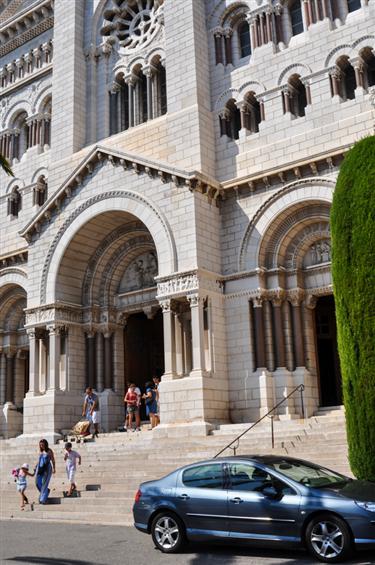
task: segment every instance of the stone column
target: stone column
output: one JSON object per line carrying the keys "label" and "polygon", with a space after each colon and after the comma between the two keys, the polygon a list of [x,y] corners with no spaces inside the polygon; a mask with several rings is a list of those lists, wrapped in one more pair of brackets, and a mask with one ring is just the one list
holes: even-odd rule
{"label": "stone column", "polygon": [[92,388],[96,388],[96,352],[95,348],[96,342],[96,336],[95,332],[90,332],[86,334],[86,345],[87,349],[86,354],[87,363],[86,370],[86,382],[87,386]]}
{"label": "stone column", "polygon": [[228,28],[224,30],[225,44],[225,48],[226,64],[232,64],[232,29]]}
{"label": "stone column", "polygon": [[0,405],[4,404],[5,402],[6,390],[6,355],[4,351],[0,353]]}
{"label": "stone column", "polygon": [[196,294],[188,295],[187,298],[190,304],[191,312],[192,345],[192,363],[193,365],[191,374],[202,374],[205,370],[204,338],[203,302],[203,298]]}
{"label": "stone column", "polygon": [[342,73],[341,72],[338,68],[334,68],[329,72],[331,79],[332,84],[333,96],[340,96],[340,82],[342,77]]}
{"label": "stone column", "polygon": [[112,388],[112,333],[108,332],[104,334],[104,389],[111,390]]}
{"label": "stone column", "polygon": [[263,311],[263,297],[256,297],[253,299],[254,317],[254,333],[255,341],[256,363],[256,368],[266,368],[266,361],[265,338],[264,318]]}
{"label": "stone column", "polygon": [[14,403],[14,379],[15,357],[15,351],[11,350],[6,352],[6,378],[5,399],[5,403]]}
{"label": "stone column", "polygon": [[29,391],[25,392],[29,396],[36,396],[40,394],[39,377],[39,343],[36,332],[35,328],[27,329],[27,333],[29,340]]}
{"label": "stone column", "polygon": [[259,17],[260,36],[260,44],[263,45],[265,44],[265,40],[264,25],[264,14],[260,14]]}
{"label": "stone column", "polygon": [[181,318],[179,313],[175,312],[174,315],[175,339],[176,361],[176,372],[178,376],[181,376],[185,373],[184,368],[183,344],[182,339],[182,329]]}
{"label": "stone column", "polygon": [[49,334],[49,372],[48,387],[48,391],[53,391],[60,390],[60,363],[61,341],[61,328],[57,325],[52,325],[47,327]]}
{"label": "stone column", "polygon": [[276,297],[272,299],[274,319],[274,324],[275,334],[274,339],[276,355],[276,368],[286,368],[285,344],[285,340],[283,328],[282,312],[281,308],[283,301],[282,297]]}
{"label": "stone column", "polygon": [[134,112],[134,92],[135,80],[133,76],[132,75],[127,77],[126,77],[125,81],[128,87],[128,105],[129,123],[129,127],[133,127],[135,125]]}
{"label": "stone column", "polygon": [[215,52],[215,56],[216,64],[222,64],[223,62],[222,38],[222,36],[223,30],[220,28],[214,31]]}
{"label": "stone column", "polygon": [[102,332],[97,332],[96,337],[96,341],[95,350],[97,371],[96,376],[96,389],[98,392],[102,392],[104,388],[104,340]]}
{"label": "stone column", "polygon": [[172,301],[169,299],[163,301],[160,303],[162,308],[163,316],[164,349],[165,368],[164,371],[163,379],[174,379],[176,376],[176,366],[175,343],[174,316],[172,309]]}
{"label": "stone column", "polygon": [[153,101],[152,83],[153,71],[151,67],[148,67],[143,69],[143,73],[146,77],[146,81],[147,99],[147,119],[149,120],[153,118],[153,105],[152,101]]}
{"label": "stone column", "polygon": [[294,360],[296,368],[305,366],[304,340],[303,339],[303,327],[302,322],[301,303],[304,295],[300,293],[296,295],[291,297],[290,300],[292,307],[293,333],[293,338]]}
{"label": "stone column", "polygon": [[290,97],[290,93],[288,87],[284,87],[282,91],[282,94],[284,102],[284,107],[285,113],[289,113],[291,112]]}

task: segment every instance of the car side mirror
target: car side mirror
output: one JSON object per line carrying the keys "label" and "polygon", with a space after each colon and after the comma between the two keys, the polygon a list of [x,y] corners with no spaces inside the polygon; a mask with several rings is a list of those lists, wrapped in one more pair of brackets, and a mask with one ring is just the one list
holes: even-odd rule
{"label": "car side mirror", "polygon": [[262,493],[266,498],[273,499],[281,498],[281,493],[274,488],[276,487],[271,486],[267,486],[261,490]]}

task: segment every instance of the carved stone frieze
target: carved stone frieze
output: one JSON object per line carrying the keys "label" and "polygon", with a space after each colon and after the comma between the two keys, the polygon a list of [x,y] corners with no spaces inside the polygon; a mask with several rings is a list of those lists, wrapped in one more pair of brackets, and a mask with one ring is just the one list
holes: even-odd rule
{"label": "carved stone frieze", "polygon": [[153,250],[140,255],[130,263],[125,272],[120,283],[120,293],[123,293],[140,289],[154,287],[155,285],[155,278],[158,272],[158,266],[156,253]]}
{"label": "carved stone frieze", "polygon": [[183,296],[194,291],[203,290],[223,294],[223,282],[215,276],[203,272],[195,271],[173,276],[167,279],[159,280],[157,284],[157,297],[160,298],[171,295],[176,296]]}
{"label": "carved stone frieze", "polygon": [[25,326],[49,325],[58,323],[58,325],[81,324],[83,321],[82,310],[78,307],[71,307],[51,304],[44,307],[34,308],[25,310]]}

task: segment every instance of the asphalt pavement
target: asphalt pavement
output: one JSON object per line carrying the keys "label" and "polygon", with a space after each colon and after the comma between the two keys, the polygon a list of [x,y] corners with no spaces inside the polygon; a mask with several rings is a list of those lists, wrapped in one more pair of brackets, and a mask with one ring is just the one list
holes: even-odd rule
{"label": "asphalt pavement", "polygon": [[[155,549],[151,537],[140,533],[133,528],[126,527],[91,525],[75,525],[71,524],[21,521],[14,520],[0,522],[0,563],[10,565],[24,564],[43,565],[208,565],[295,565],[299,564],[308,565],[317,564],[304,551],[272,550],[241,546],[237,543],[224,545],[190,544],[179,555],[165,555]],[[375,554],[366,552],[352,559],[349,563],[360,565],[375,565]]]}

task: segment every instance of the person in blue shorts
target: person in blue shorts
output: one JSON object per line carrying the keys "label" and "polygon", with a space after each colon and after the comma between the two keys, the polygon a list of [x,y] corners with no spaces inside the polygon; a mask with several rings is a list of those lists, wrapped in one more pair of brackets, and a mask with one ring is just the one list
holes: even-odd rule
{"label": "person in blue shorts", "polygon": [[150,420],[151,428],[152,429],[157,426],[158,421],[157,414],[158,410],[157,403],[157,393],[155,389],[155,386],[153,382],[150,381],[145,384],[146,389],[146,393],[141,397],[145,400],[146,408],[146,413]]}

